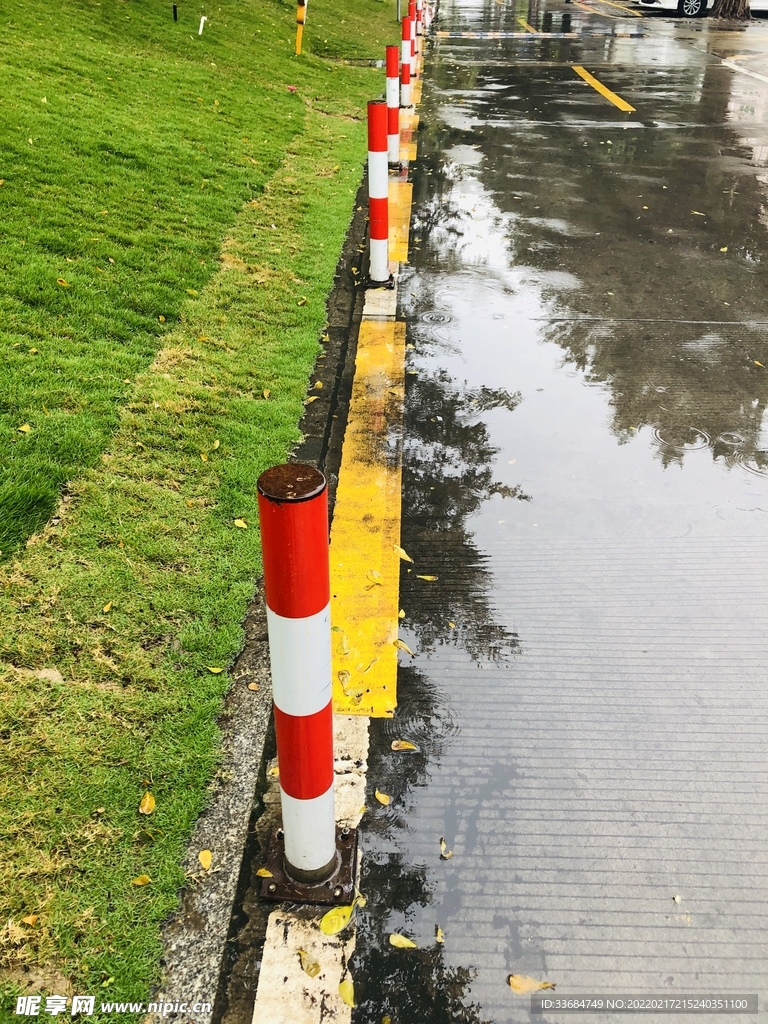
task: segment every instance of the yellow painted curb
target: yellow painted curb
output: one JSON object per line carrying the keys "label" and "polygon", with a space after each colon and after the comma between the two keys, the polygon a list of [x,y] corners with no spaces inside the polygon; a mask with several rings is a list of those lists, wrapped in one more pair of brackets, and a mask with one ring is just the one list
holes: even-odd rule
{"label": "yellow painted curb", "polygon": [[398,611],[400,560],[397,550],[400,544],[401,496],[401,452],[389,450],[389,436],[400,438],[402,429],[404,385],[405,323],[365,319],[360,326],[352,396],[336,495],[330,547],[333,697],[335,713],[391,718],[396,706]]}

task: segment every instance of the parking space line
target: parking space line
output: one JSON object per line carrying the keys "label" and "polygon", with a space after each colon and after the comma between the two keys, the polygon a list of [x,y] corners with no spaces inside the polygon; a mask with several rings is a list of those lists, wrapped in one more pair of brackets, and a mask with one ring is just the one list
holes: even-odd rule
{"label": "parking space line", "polygon": [[625,14],[637,17],[642,18],[642,14],[631,9],[622,4],[614,2],[614,0],[592,0],[592,2],[598,2],[606,4],[619,9],[625,12]]}
{"label": "parking space line", "polygon": [[581,66],[573,65],[573,70],[585,81],[599,93],[620,109],[628,112],[635,111],[636,108],[606,87],[597,79]]}
{"label": "parking space line", "polygon": [[526,32],[534,34],[538,34],[538,30],[530,25],[526,20],[522,18],[518,18],[517,20],[520,25],[524,28]]}
{"label": "parking space line", "polygon": [[767,77],[733,62],[733,59],[722,59],[722,64],[729,69],[736,71],[768,84],[768,77]]}
{"label": "parking space line", "polygon": [[599,10],[580,0],[574,0],[582,9],[587,10],[601,17],[613,20],[624,20],[621,17]]}

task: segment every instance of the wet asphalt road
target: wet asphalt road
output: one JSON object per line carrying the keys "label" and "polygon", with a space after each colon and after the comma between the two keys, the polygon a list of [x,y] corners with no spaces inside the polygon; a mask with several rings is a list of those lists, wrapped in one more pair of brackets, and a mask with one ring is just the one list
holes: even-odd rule
{"label": "wet asphalt road", "polygon": [[[358,996],[355,1024],[529,1021],[530,1001],[505,985],[510,972],[555,983],[557,995],[760,993],[761,1019],[768,992],[768,861],[766,639],[768,584],[768,83],[722,63],[725,58],[768,77],[768,21],[734,32],[716,31],[708,21],[636,16],[604,3],[535,6],[443,1],[439,30],[517,32],[569,13],[575,38],[439,38],[428,56],[414,194],[411,261],[400,291],[409,344],[404,455],[403,545],[416,563],[401,579],[405,639],[417,656],[402,659],[397,717],[373,723],[369,807],[362,829],[364,909],[352,968]],[[623,113],[573,73],[579,63],[637,110]],[[627,1021],[628,1016],[547,1013],[544,1021]],[[420,950],[393,950],[386,939],[396,929],[415,939]],[[418,743],[418,754],[392,753],[393,737]],[[376,804],[373,787],[393,795],[390,807]],[[440,837],[454,856],[441,861]]]}

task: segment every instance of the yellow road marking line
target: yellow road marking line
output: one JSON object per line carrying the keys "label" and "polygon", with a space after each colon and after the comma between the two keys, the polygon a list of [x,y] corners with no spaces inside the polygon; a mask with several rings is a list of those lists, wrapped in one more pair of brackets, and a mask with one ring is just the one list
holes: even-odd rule
{"label": "yellow road marking line", "polygon": [[412,84],[411,89],[412,102],[416,105],[420,104],[422,95],[423,82],[420,77],[416,82]]}
{"label": "yellow road marking line", "polygon": [[391,262],[405,263],[408,259],[409,231],[411,212],[412,192],[413,188],[412,183],[390,180],[389,185],[389,258]]}
{"label": "yellow road marking line", "polygon": [[335,713],[391,718],[396,706],[397,650],[400,559],[395,549],[400,544],[402,459],[392,459],[387,442],[392,433],[402,432],[404,384],[405,323],[367,320],[360,324],[354,380],[333,517],[330,548],[333,694]]}
{"label": "yellow road marking line", "polygon": [[573,69],[578,75],[603,96],[623,111],[634,111],[637,109],[605,86],[581,66],[573,65]]}
{"label": "yellow road marking line", "polygon": [[521,18],[517,18],[517,22],[524,28],[526,32],[538,34],[538,30],[531,26],[525,19]]}
{"label": "yellow road marking line", "polygon": [[583,9],[602,17],[613,20],[623,20],[619,16],[604,12],[590,6],[582,0],[575,0],[576,3]]}
{"label": "yellow road marking line", "polygon": [[593,0],[593,2],[597,2],[604,3],[619,9],[632,16],[643,18],[642,14],[631,9],[622,4],[614,2],[614,0]]}

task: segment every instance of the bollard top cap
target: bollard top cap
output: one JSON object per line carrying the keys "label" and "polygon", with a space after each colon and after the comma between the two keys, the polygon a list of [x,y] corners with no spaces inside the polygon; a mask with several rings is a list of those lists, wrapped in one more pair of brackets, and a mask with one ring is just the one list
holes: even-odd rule
{"label": "bollard top cap", "polygon": [[327,487],[325,475],[313,466],[297,463],[290,463],[271,467],[261,474],[257,483],[258,493],[269,500],[280,502],[303,502],[319,496]]}

